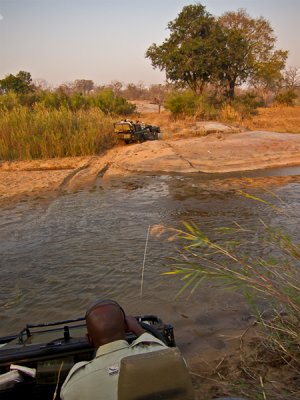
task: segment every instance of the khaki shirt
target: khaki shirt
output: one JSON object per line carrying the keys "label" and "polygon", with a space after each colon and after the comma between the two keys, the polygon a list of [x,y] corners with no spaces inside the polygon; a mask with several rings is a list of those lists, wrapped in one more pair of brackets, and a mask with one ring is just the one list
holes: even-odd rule
{"label": "khaki shirt", "polygon": [[70,371],[61,389],[61,398],[64,400],[88,400],[92,399],[105,400],[117,400],[118,396],[118,380],[120,360],[125,357],[149,352],[159,350],[166,346],[163,342],[148,333],[144,333],[130,344],[125,340],[118,340],[99,347],[97,351],[94,359],[88,362],[80,362],[74,365]]}

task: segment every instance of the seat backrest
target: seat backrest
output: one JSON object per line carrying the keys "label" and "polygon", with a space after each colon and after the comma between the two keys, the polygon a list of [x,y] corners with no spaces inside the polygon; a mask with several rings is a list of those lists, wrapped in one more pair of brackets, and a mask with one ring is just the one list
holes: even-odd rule
{"label": "seat backrest", "polygon": [[194,400],[194,394],[191,381],[185,362],[177,348],[165,348],[165,349],[137,355],[125,357],[121,361],[118,385],[118,400],[158,400],[162,399],[175,400]]}

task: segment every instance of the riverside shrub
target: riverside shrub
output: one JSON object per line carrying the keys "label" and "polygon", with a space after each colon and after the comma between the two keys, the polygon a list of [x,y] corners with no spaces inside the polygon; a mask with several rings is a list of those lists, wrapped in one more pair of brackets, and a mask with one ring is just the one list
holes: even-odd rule
{"label": "riverside shrub", "polygon": [[211,100],[209,96],[205,95],[198,95],[191,91],[185,91],[183,92],[174,92],[170,93],[166,100],[164,105],[166,109],[170,111],[175,118],[184,117],[198,117],[204,119],[213,119],[217,116],[217,111]]}

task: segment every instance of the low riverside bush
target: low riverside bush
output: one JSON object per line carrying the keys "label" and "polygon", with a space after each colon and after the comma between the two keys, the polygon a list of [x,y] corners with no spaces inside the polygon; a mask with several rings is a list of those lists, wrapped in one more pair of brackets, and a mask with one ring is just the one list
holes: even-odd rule
{"label": "low riverside bush", "polygon": [[170,93],[167,98],[165,102],[165,108],[169,110],[175,118],[195,115],[197,110],[199,100],[197,95],[190,91],[186,91],[181,93],[175,92]]}
{"label": "low riverside bush", "polygon": [[203,120],[210,120],[215,119],[231,123],[238,123],[245,119],[257,114],[256,109],[260,104],[255,93],[248,93],[239,96],[230,102],[222,97],[218,98],[208,93],[198,95],[190,91],[185,91],[181,92],[172,92],[167,97],[164,105],[172,114],[175,119],[189,117],[199,118]]}
{"label": "low riverside bush", "polygon": [[223,103],[220,109],[219,116],[218,114],[219,119],[223,122],[232,123],[241,123],[243,120],[248,119],[258,114],[257,109],[261,104],[257,99],[256,93],[250,93],[250,92],[243,95],[238,96],[232,101],[228,103]]}
{"label": "low riverside bush", "polygon": [[217,110],[213,104],[212,100],[208,95],[204,95],[200,96],[196,94],[191,91],[185,91],[181,92],[173,92],[168,95],[164,104],[165,108],[169,110],[172,114],[174,118],[178,118],[193,117],[204,119],[204,120],[216,118],[217,114]]}
{"label": "low riverside bush", "polygon": [[278,93],[275,97],[275,102],[280,105],[293,106],[295,105],[295,102],[298,97],[295,91],[290,89],[286,91]]}
{"label": "low riverside bush", "polygon": [[72,156],[93,155],[113,146],[116,140],[113,134],[113,121],[111,117],[107,116],[98,108],[92,108],[88,110],[84,110],[72,111],[68,108],[64,107],[57,109],[48,109],[39,104],[31,109],[23,106],[18,106],[11,109],[3,109],[0,113],[0,160],[18,160]]}

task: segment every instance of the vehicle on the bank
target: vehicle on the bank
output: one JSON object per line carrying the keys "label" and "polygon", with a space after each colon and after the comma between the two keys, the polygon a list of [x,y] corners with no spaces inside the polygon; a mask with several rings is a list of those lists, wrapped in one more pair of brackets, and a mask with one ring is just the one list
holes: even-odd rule
{"label": "vehicle on the bank", "polygon": [[126,120],[122,120],[114,124],[114,131],[117,135],[119,140],[123,140],[126,144],[130,143],[139,142],[141,143],[147,140],[157,140],[159,137],[160,127],[152,125],[147,125],[138,121],[134,122]]}
{"label": "vehicle on the bank", "polygon": [[[68,320],[42,324],[27,325],[20,333],[10,336],[0,337],[0,398],[4,400],[11,399],[53,399],[54,393],[57,389],[58,399],[61,386],[72,366],[79,361],[90,361],[94,355],[94,350],[88,342],[86,336],[85,318],[77,318]],[[164,323],[155,315],[136,316],[136,318],[143,328],[164,342],[169,347],[175,347],[174,331],[172,326]],[[137,337],[132,333],[128,333],[126,339],[130,343]]]}

